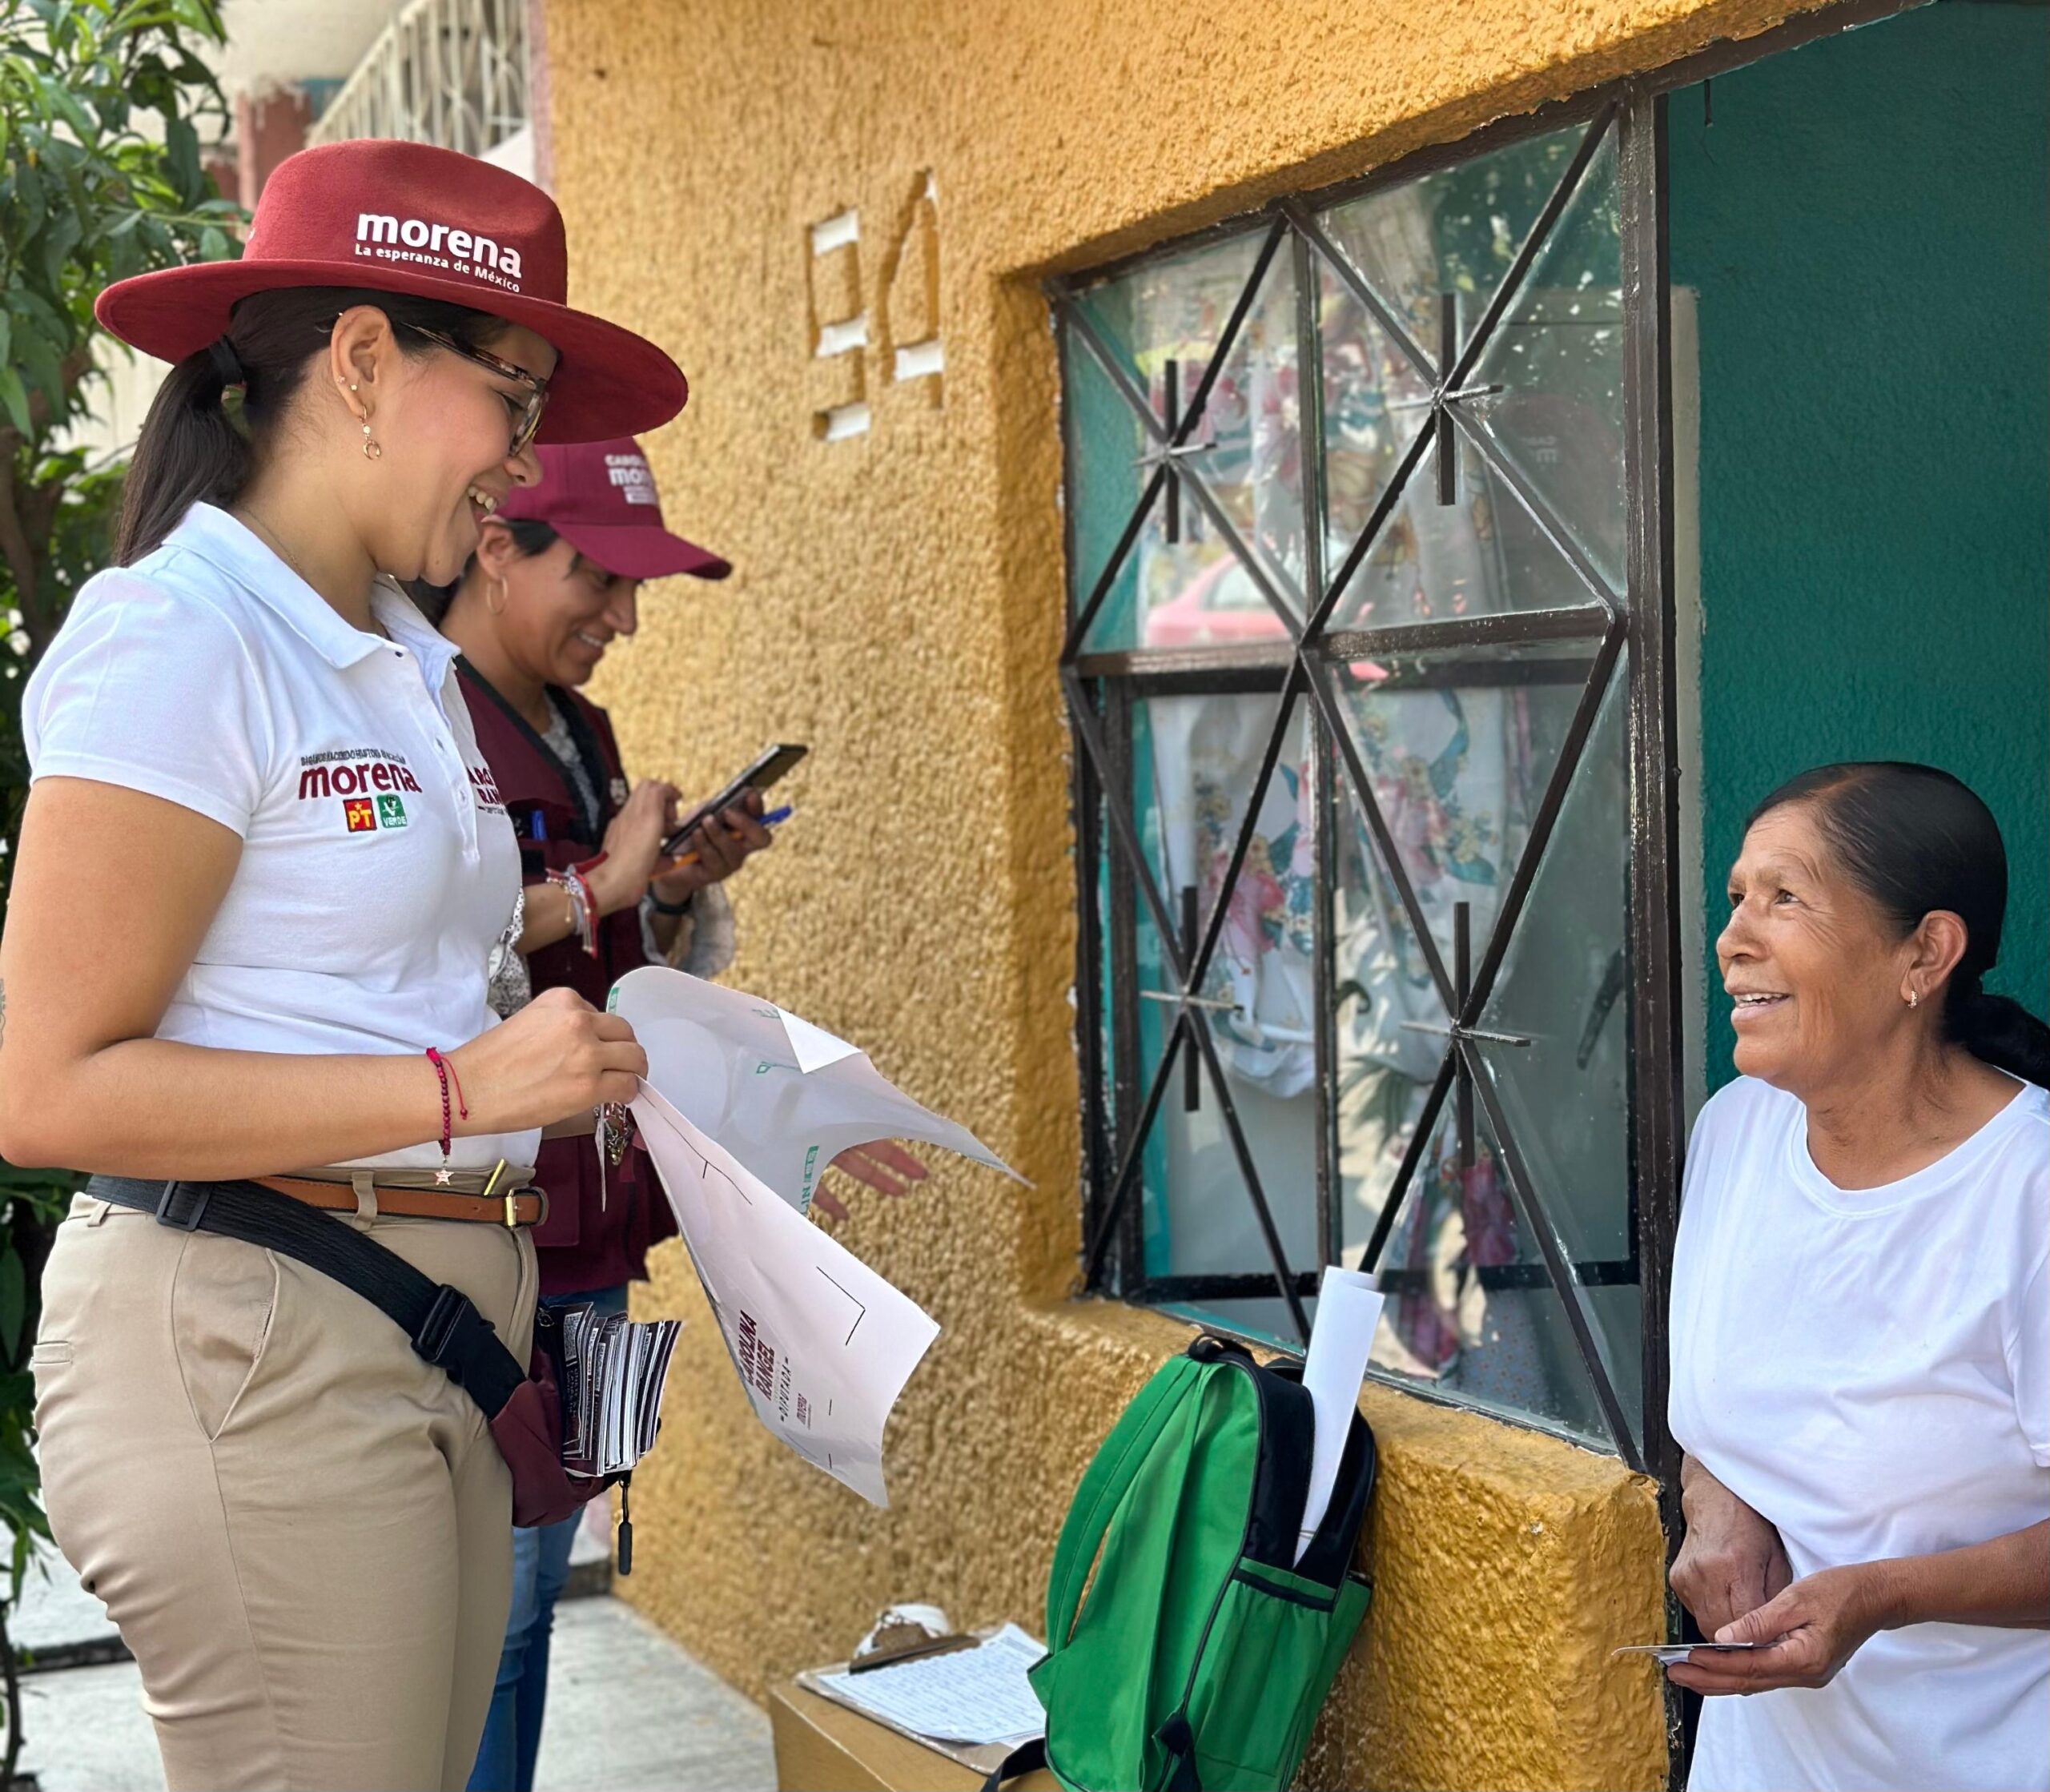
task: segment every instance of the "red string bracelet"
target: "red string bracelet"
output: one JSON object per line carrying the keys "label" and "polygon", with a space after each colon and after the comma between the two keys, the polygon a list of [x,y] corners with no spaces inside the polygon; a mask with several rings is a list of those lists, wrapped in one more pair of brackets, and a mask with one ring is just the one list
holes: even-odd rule
{"label": "red string bracelet", "polygon": [[460,1079],[452,1059],[437,1054],[437,1058],[446,1071],[454,1093],[456,1111],[459,1117],[467,1120],[469,1117],[469,1113],[460,1084]]}
{"label": "red string bracelet", "polygon": [[452,1136],[452,1119],[449,1067],[437,1048],[428,1047],[424,1054],[436,1071],[440,1085],[441,1111],[440,1148],[444,1164],[449,1157]]}

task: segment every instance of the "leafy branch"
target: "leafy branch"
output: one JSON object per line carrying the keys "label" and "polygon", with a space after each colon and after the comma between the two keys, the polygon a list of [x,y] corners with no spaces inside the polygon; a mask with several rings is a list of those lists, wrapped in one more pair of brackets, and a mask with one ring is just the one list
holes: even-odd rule
{"label": "leafy branch", "polygon": [[[0,910],[2,914],[28,778],[19,709],[29,673],[58,629],[78,586],[108,559],[123,473],[119,464],[98,466],[70,438],[104,384],[101,356],[120,352],[95,325],[92,301],[112,281],[179,262],[231,258],[240,209],[216,193],[202,163],[200,126],[223,126],[227,109],[203,53],[225,42],[216,0],[0,0]],[[80,1179],[66,1171],[26,1171],[0,1162],[0,1515],[16,1595],[35,1539],[46,1536],[30,1440],[33,1393],[24,1361],[37,1311],[36,1290],[51,1233]]]}

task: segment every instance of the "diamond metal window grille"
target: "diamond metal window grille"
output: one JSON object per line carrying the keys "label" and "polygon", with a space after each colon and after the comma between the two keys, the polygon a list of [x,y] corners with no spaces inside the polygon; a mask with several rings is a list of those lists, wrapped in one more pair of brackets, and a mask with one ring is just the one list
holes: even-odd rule
{"label": "diamond metal window grille", "polygon": [[[1338,1258],[1331,1084],[1334,968],[1331,904],[1340,804],[1353,804],[1442,1016],[1411,1027],[1441,1040],[1443,1051],[1365,1252],[1365,1267],[1381,1261],[1449,1105],[1462,1171],[1473,1165],[1484,1124],[1520,1231],[1539,1260],[1489,1264],[1481,1287],[1554,1289],[1609,1440],[1634,1469],[1646,1460],[1603,1347],[1588,1291],[1641,1281],[1634,1187],[1626,1254],[1576,1257],[1533,1168],[1529,1125],[1512,1115],[1498,1066],[1532,1042],[1489,1022],[1506,958],[1610,691],[1650,675],[1631,665],[1631,603],[1658,602],[1654,519],[1631,507],[1627,577],[1620,492],[1599,494],[1616,516],[1593,527],[1549,472],[1543,444],[1521,440],[1496,410],[1516,307],[1543,303],[1533,277],[1578,199],[1617,173],[1618,137],[1648,135],[1652,102],[1626,99],[1593,114],[1491,292],[1399,295],[1357,265],[1308,201],[1285,199],[1256,223],[1203,240],[1239,244],[1251,265],[1208,357],[1174,356],[1143,373],[1095,303],[1111,275],[1083,276],[1050,287],[1070,390],[1066,408],[1071,613],[1060,669],[1077,745],[1077,818],[1083,844],[1082,974],[1091,1199],[1083,1258],[1087,1283],[1144,1300],[1188,1302],[1278,1296],[1304,1341],[1317,1263],[1292,1260],[1219,1053],[1217,1023],[1234,1001],[1211,993],[1213,968],[1271,781],[1307,708],[1316,816],[1317,1235],[1321,1262]],[[1457,905],[1448,950],[1420,898],[1347,708],[1355,667],[1371,662],[1385,690],[1402,685],[1578,684],[1564,737],[1490,920],[1477,939],[1467,905]],[[1271,692],[1273,722],[1206,917],[1196,888],[1163,889],[1134,806],[1129,743],[1133,707],[1166,696]],[[1570,584],[1537,606],[1382,621],[1347,609],[1362,573],[1413,506],[1453,504],[1473,468],[1520,506]],[[1212,1101],[1256,1222],[1265,1267],[1232,1274],[1146,1276],[1136,1199],[1149,1140],[1171,1099],[1192,1111]],[[1384,385],[1411,391],[1412,434],[1359,532],[1341,552],[1331,536],[1320,297],[1337,283],[1396,356]],[[1097,628],[1149,527],[1171,546],[1201,531],[1228,549],[1228,569],[1273,617],[1235,645],[1107,645]],[[1233,504],[1209,410],[1256,310],[1263,328],[1292,327],[1300,516],[1253,520]],[[1114,392],[1143,446],[1127,470],[1138,495],[1106,561],[1091,573],[1076,565],[1076,484],[1091,471],[1075,421],[1079,377]],[[1588,1036],[1625,994],[1632,938],[1618,936]],[[1148,922],[1165,989],[1138,988],[1132,930]],[[1642,343],[1626,340],[1618,368],[1642,411]],[[1140,1004],[1165,1031],[1141,1087]],[[1626,313],[1645,256],[1642,239],[1620,246]],[[1293,316],[1276,318],[1273,296],[1293,275]],[[1646,1404],[1662,1396],[1662,1378],[1646,1374]]]}

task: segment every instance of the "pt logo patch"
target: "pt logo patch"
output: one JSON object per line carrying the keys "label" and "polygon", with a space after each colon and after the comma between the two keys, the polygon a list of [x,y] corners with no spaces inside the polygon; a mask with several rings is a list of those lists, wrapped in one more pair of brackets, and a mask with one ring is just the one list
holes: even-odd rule
{"label": "pt logo patch", "polygon": [[347,831],[352,833],[361,831],[374,831],[378,825],[375,806],[370,798],[344,799],[344,812]]}
{"label": "pt logo patch", "polygon": [[375,798],[378,824],[386,829],[403,828],[407,825],[407,818],[402,799],[396,795],[382,795]]}

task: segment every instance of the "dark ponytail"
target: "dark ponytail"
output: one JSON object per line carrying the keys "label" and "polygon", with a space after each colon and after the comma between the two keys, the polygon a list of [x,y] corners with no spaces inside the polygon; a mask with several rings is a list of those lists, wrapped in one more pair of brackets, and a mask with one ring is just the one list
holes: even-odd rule
{"label": "dark ponytail", "polygon": [[228,331],[219,341],[178,363],[159,388],[144,421],[127,474],[115,544],[115,564],[128,565],[155,550],[195,501],[231,505],[245,488],[259,457],[271,450],[279,426],[337,316],[353,306],[373,305],[397,327],[395,340],[403,354],[428,354],[433,347],[403,326],[435,329],[471,347],[486,348],[505,329],[502,320],[463,307],[407,295],[340,287],[299,287],[254,294],[236,305]]}
{"label": "dark ponytail", "polygon": [[1820,830],[1846,874],[1886,913],[1904,936],[1933,910],[1952,911],[1963,919],[1968,935],[1964,953],[1948,981],[1942,1018],[1945,1037],[1990,1065],[2036,1085],[2050,1085],[2050,1027],[2013,999],[1984,991],[1982,980],[1998,960],[2008,890],[2007,856],[1997,824],[1984,803],[1961,781],[1937,769],[1902,761],[1832,764],[1802,773],[1767,796],[1747,821],[1747,829],[1771,810],[1799,802],[1811,805]]}

